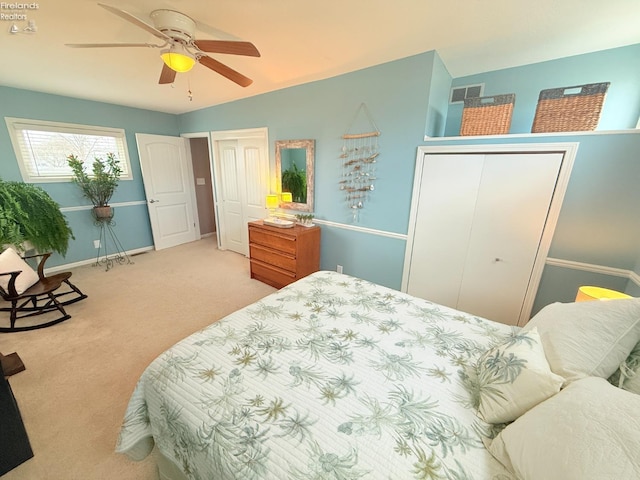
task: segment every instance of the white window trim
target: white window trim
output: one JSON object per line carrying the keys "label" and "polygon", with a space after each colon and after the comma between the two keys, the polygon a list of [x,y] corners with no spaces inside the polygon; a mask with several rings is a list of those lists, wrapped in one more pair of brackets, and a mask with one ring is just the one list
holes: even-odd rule
{"label": "white window trim", "polygon": [[[113,137],[122,141],[124,154],[124,158],[117,158],[122,165],[124,173],[120,177],[121,180],[131,180],[133,179],[126,138],[125,129],[77,124],[9,117],[5,117],[5,120],[19,168],[24,182],[29,183],[39,183],[70,182],[73,176],[36,176],[30,175],[24,159],[22,155],[21,142],[18,136],[18,131],[27,129],[101,136]],[[88,174],[91,170],[90,164],[88,167]]]}

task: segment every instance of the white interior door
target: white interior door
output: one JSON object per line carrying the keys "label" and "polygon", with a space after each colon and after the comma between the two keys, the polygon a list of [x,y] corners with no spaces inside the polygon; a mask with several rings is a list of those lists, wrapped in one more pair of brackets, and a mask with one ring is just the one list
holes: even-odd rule
{"label": "white interior door", "polygon": [[445,305],[508,324],[522,324],[527,321],[561,203],[573,158],[565,158],[565,153],[474,153],[448,154],[426,154],[417,162],[408,242],[402,288],[409,293]]}
{"label": "white interior door", "polygon": [[249,256],[248,237],[248,222],[265,217],[265,197],[269,192],[269,164],[266,129],[226,132],[212,132],[214,147],[214,167],[216,182],[218,213],[218,236],[221,249],[228,249]]}
{"label": "white interior door", "polygon": [[188,157],[185,138],[144,134],[136,134],[143,179],[155,248],[158,250],[193,241],[199,237],[194,217],[195,193],[192,186],[191,163]]}

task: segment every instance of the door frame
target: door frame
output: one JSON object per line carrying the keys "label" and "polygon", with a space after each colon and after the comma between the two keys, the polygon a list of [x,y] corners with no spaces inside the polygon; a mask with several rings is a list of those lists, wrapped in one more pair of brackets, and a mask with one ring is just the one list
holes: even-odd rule
{"label": "door frame", "polygon": [[211,131],[209,146],[211,161],[212,182],[214,194],[215,218],[216,224],[218,248],[222,250],[226,250],[226,246],[223,241],[225,237],[225,228],[223,215],[220,211],[220,205],[218,199],[218,192],[222,192],[220,165],[220,159],[217,154],[218,148],[218,141],[237,140],[253,138],[264,138],[266,145],[266,152],[268,165],[269,189],[275,191],[271,173],[273,170],[268,133],[268,127],[257,127],[257,128]]}
{"label": "door frame", "polygon": [[[179,136],[186,139],[199,138],[206,138],[208,146],[208,154],[210,165],[212,165],[212,144],[209,132],[195,132],[182,134]],[[202,237],[199,224],[197,220],[199,215],[194,182],[192,181],[190,184],[192,199],[193,197],[194,220],[196,223],[196,233],[198,238],[201,239]],[[213,172],[211,168],[211,178],[210,178],[213,196],[214,214],[214,219],[216,227],[216,237],[218,229],[216,191],[213,181]],[[190,142],[186,141],[187,154],[189,162],[189,168],[191,177],[193,180],[193,159],[190,146]],[[218,237],[218,247],[220,247],[220,241]]]}
{"label": "door frame", "polygon": [[467,145],[419,146],[417,153],[408,230],[401,287],[402,292],[407,292],[417,217],[422,174],[425,156],[432,154],[451,154],[534,153],[563,153],[563,158],[544,229],[525,296],[523,305],[517,325],[522,326],[528,323],[538,289],[544,267],[564,198],[579,145],[578,141],[562,143],[499,144]]}

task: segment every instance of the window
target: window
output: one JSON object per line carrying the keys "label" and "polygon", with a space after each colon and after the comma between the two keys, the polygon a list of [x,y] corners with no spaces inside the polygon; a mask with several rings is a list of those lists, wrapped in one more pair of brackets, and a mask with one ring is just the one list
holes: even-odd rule
{"label": "window", "polygon": [[114,153],[122,169],[121,179],[132,179],[124,129],[120,129],[14,118],[5,117],[7,126],[22,175],[24,181],[29,183],[44,182],[71,181],[72,172],[67,163],[67,157],[73,154],[85,162],[89,173],[95,157],[106,158],[107,153]]}

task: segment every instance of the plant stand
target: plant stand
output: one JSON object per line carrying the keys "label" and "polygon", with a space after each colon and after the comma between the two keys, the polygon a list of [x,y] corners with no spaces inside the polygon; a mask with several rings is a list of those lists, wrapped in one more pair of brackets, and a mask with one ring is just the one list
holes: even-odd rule
{"label": "plant stand", "polygon": [[[98,252],[96,257],[96,261],[92,266],[100,266],[104,265],[106,272],[116,264],[133,264],[133,262],[123,248],[114,230],[115,223],[112,217],[96,217],[94,214],[94,222],[99,228],[99,243]],[[113,245],[113,253],[109,256],[109,242]]]}

